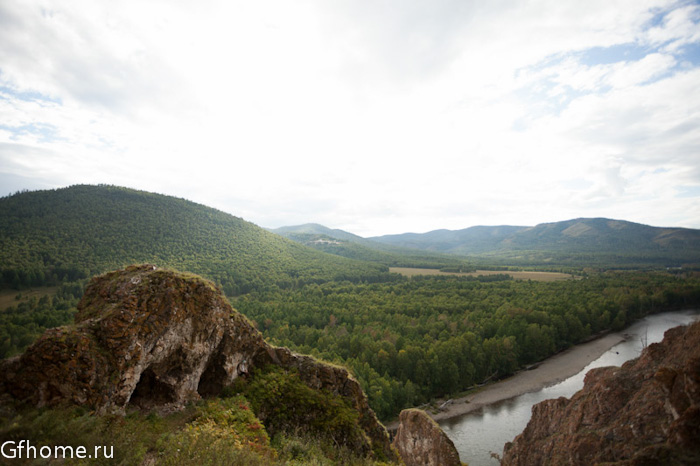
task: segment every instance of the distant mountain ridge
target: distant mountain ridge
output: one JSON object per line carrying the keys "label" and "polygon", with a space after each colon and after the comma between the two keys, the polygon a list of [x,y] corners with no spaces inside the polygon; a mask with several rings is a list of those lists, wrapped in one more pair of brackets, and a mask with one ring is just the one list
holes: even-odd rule
{"label": "distant mountain ridge", "polygon": [[470,254],[492,250],[495,244],[506,239],[515,234],[528,229],[528,227],[501,225],[503,226],[476,226],[460,230],[454,230],[440,229],[421,234],[415,233],[408,233],[393,235],[387,235],[368,238],[373,241],[398,246],[437,251],[455,254],[462,254],[461,247],[469,245],[465,253]]}
{"label": "distant mountain ridge", "polygon": [[370,250],[406,254],[415,254],[419,251],[481,260],[516,265],[631,266],[665,266],[700,265],[700,230],[674,227],[655,227],[627,221],[602,218],[579,218],[558,222],[545,223],[534,226],[476,226],[458,230],[439,229],[424,233],[409,233],[363,238],[343,230],[331,229],[314,223],[290,227],[283,227],[272,231],[305,244],[319,238],[334,239],[359,245]]}
{"label": "distant mountain ridge", "polygon": [[332,229],[316,223],[308,223],[300,225],[280,227],[269,231],[318,250],[339,256],[366,261],[375,262],[390,266],[421,267],[441,268],[446,266],[457,267],[464,270],[467,266],[464,259],[434,251],[422,251],[418,248],[413,248],[380,243],[340,229]]}
{"label": "distant mountain ridge", "polygon": [[613,260],[628,263],[643,263],[671,265],[700,264],[700,229],[654,227],[626,221],[603,218],[578,218],[565,221],[539,224],[533,227],[515,226],[477,226],[459,230],[437,230],[421,234],[410,233],[367,238],[385,244],[471,256],[482,256],[517,260],[525,258],[535,261],[555,261],[572,260],[577,256],[597,261],[607,255]]}

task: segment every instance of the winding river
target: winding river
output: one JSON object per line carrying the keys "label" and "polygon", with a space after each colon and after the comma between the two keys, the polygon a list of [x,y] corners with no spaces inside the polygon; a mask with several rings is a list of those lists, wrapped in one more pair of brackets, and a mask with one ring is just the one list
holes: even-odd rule
{"label": "winding river", "polygon": [[638,357],[644,345],[661,341],[666,330],[679,325],[686,325],[700,318],[700,310],[687,310],[670,312],[648,316],[621,332],[628,337],[625,341],[613,347],[577,374],[555,385],[533,392],[486,406],[480,409],[458,417],[439,421],[440,426],[453,441],[459,452],[461,460],[472,466],[496,466],[499,462],[491,456],[491,451],[501,455],[505,443],[511,441],[523,431],[530,419],[532,406],[546,399],[569,397],[582,388],[585,375],[591,368],[609,366],[619,366],[628,360]]}

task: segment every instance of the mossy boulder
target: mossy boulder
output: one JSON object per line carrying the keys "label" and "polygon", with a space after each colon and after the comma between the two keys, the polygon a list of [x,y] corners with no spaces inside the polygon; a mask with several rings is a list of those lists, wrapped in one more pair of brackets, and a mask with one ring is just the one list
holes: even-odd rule
{"label": "mossy boulder", "polygon": [[93,278],[84,294],[73,325],[49,330],[21,356],[0,362],[0,390],[16,399],[42,406],[68,402],[90,407],[100,413],[124,413],[131,408],[168,412],[180,410],[190,401],[219,394],[231,386],[242,376],[249,376],[254,369],[274,365],[286,371],[293,371],[300,382],[310,389],[339,399],[356,413],[355,419],[364,435],[348,435],[345,431],[337,436],[354,448],[390,459],[395,457],[385,429],[378,421],[358,383],[344,368],[324,363],[268,344],[246,318],[232,308],[221,292],[211,283],[196,276],[160,269],[152,265],[139,265]]}

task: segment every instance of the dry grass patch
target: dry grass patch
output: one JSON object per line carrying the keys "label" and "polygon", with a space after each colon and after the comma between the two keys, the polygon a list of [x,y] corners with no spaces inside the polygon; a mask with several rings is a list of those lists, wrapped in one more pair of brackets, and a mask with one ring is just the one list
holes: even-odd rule
{"label": "dry grass patch", "polygon": [[0,311],[3,311],[12,306],[15,306],[22,302],[27,301],[33,297],[40,298],[47,295],[54,296],[60,287],[57,286],[53,286],[49,287],[37,287],[20,291],[16,290],[4,290],[0,291]]}
{"label": "dry grass patch", "polygon": [[505,271],[483,270],[478,270],[474,272],[457,273],[451,272],[444,272],[437,269],[396,267],[391,267],[390,272],[401,274],[405,276],[432,275],[463,276],[482,276],[502,274],[510,275],[517,280],[524,280],[545,281],[550,282],[552,281],[567,280],[575,278],[572,274],[553,272],[527,271]]}

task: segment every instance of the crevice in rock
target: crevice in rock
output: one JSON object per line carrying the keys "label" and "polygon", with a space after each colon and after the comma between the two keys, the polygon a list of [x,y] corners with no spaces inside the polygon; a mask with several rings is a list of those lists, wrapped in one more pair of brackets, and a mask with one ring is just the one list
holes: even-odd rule
{"label": "crevice in rock", "polygon": [[132,406],[143,409],[148,409],[154,406],[170,403],[176,400],[176,394],[173,387],[161,381],[158,376],[150,367],[143,371],[139,380],[130,398],[129,403]]}
{"label": "crevice in rock", "polygon": [[207,367],[200,377],[197,389],[198,394],[203,398],[216,396],[220,394],[224,387],[223,383],[227,378],[227,374],[224,368],[225,357],[220,353],[211,359]]}

